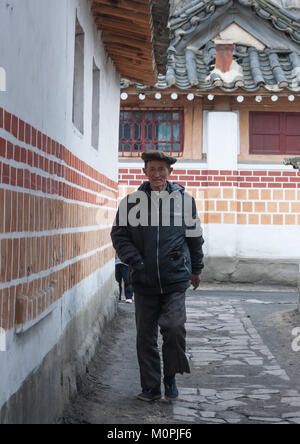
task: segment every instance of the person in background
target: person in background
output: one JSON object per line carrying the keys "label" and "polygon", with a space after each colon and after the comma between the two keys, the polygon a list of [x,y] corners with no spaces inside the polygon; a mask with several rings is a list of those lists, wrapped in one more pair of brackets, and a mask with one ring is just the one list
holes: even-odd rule
{"label": "person in background", "polygon": [[119,299],[121,302],[122,290],[122,281],[124,281],[124,287],[126,302],[127,303],[131,304],[133,301],[133,292],[132,287],[129,281],[129,276],[128,265],[124,264],[116,254],[115,257],[115,278],[119,285]]}

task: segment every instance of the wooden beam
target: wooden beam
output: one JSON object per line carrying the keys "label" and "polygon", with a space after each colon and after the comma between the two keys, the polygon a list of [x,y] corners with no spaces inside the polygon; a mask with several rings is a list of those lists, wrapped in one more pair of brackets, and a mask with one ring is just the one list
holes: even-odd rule
{"label": "wooden beam", "polygon": [[141,51],[145,51],[144,50],[148,51],[152,51],[153,49],[151,42],[149,42],[139,39],[135,39],[127,36],[127,37],[120,35],[113,34],[109,32],[103,32],[102,37],[103,42],[106,43],[117,43],[120,45],[128,46],[129,47],[136,48]]}
{"label": "wooden beam", "polygon": [[146,56],[147,55],[141,56],[139,54],[128,51],[122,50],[122,48],[108,48],[108,51],[111,56],[119,57],[120,61],[123,60],[128,60],[128,63],[134,63],[138,65],[143,64],[146,66],[150,66],[149,65],[152,61],[152,57]]}
{"label": "wooden beam", "polygon": [[150,69],[150,65],[153,70],[154,68],[154,60],[152,56],[150,55],[141,55],[137,53],[132,52],[123,50],[123,48],[115,47],[117,48],[107,48],[107,50],[108,54],[112,57],[117,57],[121,60],[128,60],[129,64],[131,59],[131,61],[137,61],[134,63],[139,64],[144,64],[146,69]]}
{"label": "wooden beam", "polygon": [[100,27],[100,29],[106,31],[111,32],[115,34],[123,35],[128,37],[130,35],[135,36],[143,36],[144,40],[148,40],[152,39],[152,31],[147,27],[141,27],[137,25],[133,26],[132,24],[125,21],[119,21],[119,20],[99,18],[97,17],[95,20],[96,25]]}
{"label": "wooden beam", "polygon": [[124,16],[130,21],[144,25],[152,26],[152,15],[148,14],[141,14],[131,11],[126,11],[121,9],[117,7],[112,7],[104,5],[99,6],[94,3],[92,6],[92,10],[95,15],[99,15],[103,16],[124,18]]}
{"label": "wooden beam", "polygon": [[154,59],[152,48],[146,47],[142,48],[144,47],[139,48],[124,44],[122,45],[117,41],[114,42],[103,39],[103,41],[107,49],[107,51],[112,52],[114,51],[116,54],[120,54],[121,56],[125,54],[127,55],[131,54],[139,58],[148,60],[149,59]]}
{"label": "wooden beam", "polygon": [[117,7],[124,10],[128,11],[139,12],[137,13],[148,14],[150,10],[149,0],[148,2],[144,2],[142,3],[138,1],[126,0],[93,0],[94,5],[105,6],[110,6]]}

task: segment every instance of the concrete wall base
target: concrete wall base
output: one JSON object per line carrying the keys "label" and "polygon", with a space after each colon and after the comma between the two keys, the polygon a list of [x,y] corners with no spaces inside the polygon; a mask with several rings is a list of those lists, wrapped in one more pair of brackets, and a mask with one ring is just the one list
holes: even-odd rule
{"label": "concrete wall base", "polygon": [[267,285],[276,285],[297,287],[298,283],[299,263],[297,260],[284,260],[252,258],[213,257],[207,257],[205,260],[205,268],[202,275],[203,282],[214,282],[247,283],[251,283]]}
{"label": "concrete wall base", "polygon": [[0,410],[0,424],[54,424],[62,413],[64,406],[77,394],[77,378],[86,372],[86,367],[94,355],[96,346],[108,322],[112,320],[116,312],[117,306],[116,289],[113,275],[91,299],[89,304],[68,324],[60,341],[47,355],[43,360],[39,368],[26,379],[20,388]]}

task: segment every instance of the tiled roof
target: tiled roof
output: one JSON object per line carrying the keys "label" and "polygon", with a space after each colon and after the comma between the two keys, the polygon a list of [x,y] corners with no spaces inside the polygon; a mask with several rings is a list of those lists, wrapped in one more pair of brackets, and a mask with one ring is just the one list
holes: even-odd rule
{"label": "tiled roof", "polygon": [[[300,19],[269,0],[194,0],[178,11],[170,20],[169,25],[171,29],[172,41],[168,51],[168,67],[166,75],[159,75],[155,88],[163,90],[173,86],[183,90],[194,89],[208,91],[218,88],[226,92],[231,92],[240,88],[249,92],[255,92],[262,87],[269,91],[278,91],[285,89],[295,92],[300,91]],[[244,44],[237,44],[233,54],[233,63],[229,72],[223,73],[215,68],[216,51],[214,41],[216,24],[220,21],[224,26],[226,19],[229,25],[233,22],[238,24],[264,43],[261,49]],[[122,89],[128,87],[130,83],[125,80],[121,84]],[[141,85],[134,84],[137,89],[146,89]],[[253,23],[249,20],[253,17]]]}
{"label": "tiled roof", "polygon": [[[181,28],[185,32],[189,31],[202,21],[207,20],[220,8],[226,5],[233,5],[234,3],[238,3],[243,6],[248,7],[253,9],[257,15],[263,19],[270,21],[274,27],[278,30],[288,34],[295,42],[300,44],[300,18],[290,12],[279,6],[271,0],[194,0],[175,13],[175,15],[169,20],[169,26],[175,36],[175,31]],[[176,32],[178,36],[180,33]]]}
{"label": "tiled roof", "polygon": [[172,60],[169,64],[169,68],[166,76],[159,76],[156,86],[159,89],[165,89],[174,85],[180,89],[189,89],[193,87],[203,90],[211,90],[216,87],[229,92],[241,88],[247,91],[255,91],[262,87],[270,91],[276,91],[286,88],[292,91],[300,91],[300,57],[295,51],[288,54],[284,54],[273,52],[267,49],[263,51],[258,51],[254,48],[243,46],[239,46],[235,49],[233,59],[236,64],[236,69],[231,71],[230,75],[226,77],[214,69],[215,55],[216,51],[213,42],[209,42],[203,50],[196,54],[191,50],[186,54],[182,56],[173,55]]}

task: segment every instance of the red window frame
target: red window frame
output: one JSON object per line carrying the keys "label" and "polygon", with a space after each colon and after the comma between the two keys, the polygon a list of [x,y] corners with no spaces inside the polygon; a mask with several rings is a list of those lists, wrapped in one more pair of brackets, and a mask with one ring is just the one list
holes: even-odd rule
{"label": "red window frame", "polygon": [[[269,155],[283,155],[287,154],[296,155],[300,155],[300,113],[294,112],[256,112],[254,111],[249,113],[249,122],[250,154]],[[268,130],[267,119],[274,119],[275,123],[275,117],[278,121],[277,128],[269,129]],[[299,119],[299,125],[294,125],[291,129],[289,126],[289,118],[295,118]],[[291,145],[291,140],[296,141]],[[258,122],[259,131],[256,126]],[[263,125],[265,121],[267,125]],[[294,144],[294,148],[290,146]]]}
{"label": "red window frame", "polygon": [[[183,110],[175,109],[151,109],[147,110],[132,109],[128,110],[121,110],[120,117],[119,148],[119,156],[130,156],[142,154],[145,150],[158,149],[176,156],[182,156],[183,152],[184,138],[184,114]],[[170,124],[170,138],[165,138],[159,139],[157,133],[158,123],[162,123]],[[125,125],[130,125],[130,138],[127,138],[125,132]],[[170,119],[157,117],[162,113],[171,115]],[[176,140],[175,131],[175,125],[179,125],[178,134],[179,140]],[[138,138],[136,132],[139,125],[140,127],[138,130]],[[147,130],[148,126],[151,130]]]}

